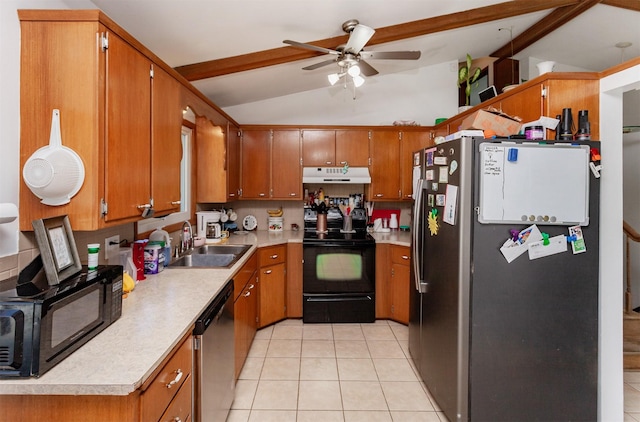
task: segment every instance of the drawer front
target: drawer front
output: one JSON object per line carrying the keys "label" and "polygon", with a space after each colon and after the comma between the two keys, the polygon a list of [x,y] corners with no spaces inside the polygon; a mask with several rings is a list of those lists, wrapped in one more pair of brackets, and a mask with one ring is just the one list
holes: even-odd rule
{"label": "drawer front", "polygon": [[180,389],[163,415],[160,420],[163,422],[173,422],[180,421],[185,422],[191,420],[192,402],[192,377],[188,376]]}
{"label": "drawer front", "polygon": [[142,402],[142,421],[158,421],[185,382],[191,383],[193,343],[193,338],[189,336],[165,365],[146,390],[141,396]]}
{"label": "drawer front", "polygon": [[410,250],[408,247],[395,245],[391,245],[390,251],[392,264],[393,263],[404,265],[410,265]]}
{"label": "drawer front", "polygon": [[274,246],[261,248],[258,250],[258,254],[259,266],[263,267],[286,262],[286,244]]}
{"label": "drawer front", "polygon": [[251,279],[257,268],[257,255],[255,252],[246,262],[236,275],[234,277],[234,299],[237,299],[243,291],[249,280]]}

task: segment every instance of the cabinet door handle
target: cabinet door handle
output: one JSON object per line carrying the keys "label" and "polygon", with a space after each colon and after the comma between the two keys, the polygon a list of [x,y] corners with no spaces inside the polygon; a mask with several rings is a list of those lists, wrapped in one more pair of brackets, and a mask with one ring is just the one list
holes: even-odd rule
{"label": "cabinet door handle", "polygon": [[297,196],[297,193],[293,192],[289,194],[290,197],[294,197]]}
{"label": "cabinet door handle", "polygon": [[182,370],[178,368],[175,372],[176,372],[176,375],[174,379],[167,384],[166,383],[166,387],[169,389],[173,387],[172,386],[180,382],[181,379],[183,374]]}
{"label": "cabinet door handle", "polygon": [[272,273],[272,270],[267,270],[263,273],[266,274],[267,274],[267,275]]}
{"label": "cabinet door handle", "polygon": [[256,285],[252,284],[248,286],[249,291],[250,290],[254,288],[255,286]]}
{"label": "cabinet door handle", "polygon": [[264,193],[259,193],[258,197],[259,196],[260,197],[264,197],[267,195]]}
{"label": "cabinet door handle", "polygon": [[331,165],[332,163],[332,161],[326,161],[327,166],[328,165]]}
{"label": "cabinet door handle", "polygon": [[175,201],[173,201],[172,200],[171,205],[180,205],[181,203],[181,201],[179,200]]}
{"label": "cabinet door handle", "polygon": [[249,297],[251,294],[251,292],[250,291],[246,291],[243,296],[245,297]]}
{"label": "cabinet door handle", "polygon": [[278,258],[278,254],[273,254],[275,255],[271,255],[270,258],[272,259],[276,259]]}
{"label": "cabinet door handle", "polygon": [[137,205],[137,208],[140,209],[144,209],[151,208],[151,204],[148,203],[146,204]]}
{"label": "cabinet door handle", "polygon": [[404,260],[408,260],[410,258],[406,255],[402,255],[402,259]]}
{"label": "cabinet door handle", "polygon": [[374,195],[377,197],[382,197],[385,195],[381,193],[379,193]]}
{"label": "cabinet door handle", "polygon": [[173,422],[182,422],[182,419],[179,417],[175,417],[173,420]]}

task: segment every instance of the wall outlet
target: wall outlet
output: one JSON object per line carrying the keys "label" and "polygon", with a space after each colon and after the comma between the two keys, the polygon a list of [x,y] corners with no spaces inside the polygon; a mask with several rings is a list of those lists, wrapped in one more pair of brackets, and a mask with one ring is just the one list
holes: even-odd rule
{"label": "wall outlet", "polygon": [[120,235],[114,235],[105,239],[105,258],[109,261],[117,259],[119,255],[120,241]]}

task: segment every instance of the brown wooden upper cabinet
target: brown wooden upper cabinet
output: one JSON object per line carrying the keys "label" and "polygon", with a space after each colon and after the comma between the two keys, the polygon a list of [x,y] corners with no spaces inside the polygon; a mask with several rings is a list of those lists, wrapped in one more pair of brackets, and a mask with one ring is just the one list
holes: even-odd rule
{"label": "brown wooden upper cabinet", "polygon": [[145,207],[155,206],[159,212],[179,208],[180,178],[175,176],[174,171],[179,171],[181,155],[180,137],[182,114],[177,86],[169,72],[170,68],[162,69],[152,54],[98,10],[74,11],[20,10],[21,34],[21,169],[35,150],[48,144],[53,109],[60,109],[62,144],[76,152],[82,160],[85,170],[85,177],[81,188],[68,204],[53,207],[45,205],[27,187],[23,181],[20,185],[20,230],[33,230],[31,220],[67,214],[75,231],[94,230],[141,219]]}
{"label": "brown wooden upper cabinet", "polygon": [[371,176],[371,184],[367,186],[368,193],[367,197],[371,200],[381,201],[388,200],[398,200],[402,198],[402,194],[400,170],[400,161],[401,151],[400,144],[401,132],[397,130],[377,129],[372,131],[370,146],[370,151],[371,159],[369,167]]}
{"label": "brown wooden upper cabinet", "polygon": [[302,148],[303,166],[310,167],[343,166],[347,164],[353,167],[367,167],[369,159],[369,145],[370,131],[367,129],[340,129],[336,130],[332,129],[306,129],[302,131]]}
{"label": "brown wooden upper cabinet", "polygon": [[302,199],[302,181],[300,153],[300,131],[291,129],[244,129],[242,132],[241,151],[241,199]]}

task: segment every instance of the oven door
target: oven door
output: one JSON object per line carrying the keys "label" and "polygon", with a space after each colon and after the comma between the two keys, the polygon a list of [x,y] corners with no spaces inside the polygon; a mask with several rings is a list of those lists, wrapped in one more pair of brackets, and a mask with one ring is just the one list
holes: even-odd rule
{"label": "oven door", "polygon": [[375,243],[365,242],[318,241],[310,242],[304,241],[303,246],[303,294],[371,294],[375,293]]}

